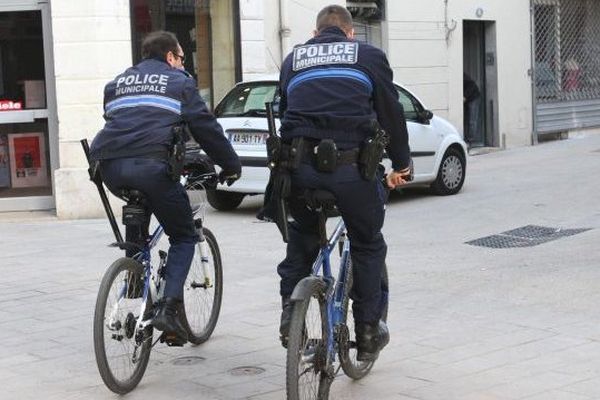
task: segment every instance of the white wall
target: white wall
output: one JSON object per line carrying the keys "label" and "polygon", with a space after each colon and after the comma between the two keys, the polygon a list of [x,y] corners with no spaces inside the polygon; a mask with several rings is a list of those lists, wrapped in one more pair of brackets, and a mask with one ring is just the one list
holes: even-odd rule
{"label": "white wall", "polygon": [[[444,0],[422,0],[418,2],[392,1],[388,0],[387,26],[388,44],[388,56],[395,73],[395,79],[405,84],[435,113],[448,119],[462,132],[463,110],[462,92],[463,52],[463,20],[474,20],[495,21],[497,42],[499,123],[500,142],[504,135],[507,147],[531,144],[532,118],[532,98],[531,81],[528,74],[531,63],[529,2],[521,0],[448,0],[448,26],[453,29],[446,43],[446,23],[444,13]],[[475,13],[479,7],[484,11],[480,19]]]}
{"label": "white wall", "polygon": [[57,215],[61,218],[100,216],[102,211],[95,188],[88,179],[85,160],[79,140],[83,138],[91,139],[103,125],[103,88],[106,83],[132,63],[129,10],[129,0],[88,0],[84,1],[52,0],[51,7],[53,36],[58,118],[59,122],[59,169],[55,171],[55,186]]}
{"label": "white wall", "polygon": [[[242,67],[244,80],[256,78],[268,74],[277,74],[282,60],[292,49],[297,44],[303,43],[311,37],[314,29],[317,14],[324,6],[332,4],[345,4],[344,0],[240,0],[242,52]],[[282,40],[280,38],[279,29],[283,30]]]}

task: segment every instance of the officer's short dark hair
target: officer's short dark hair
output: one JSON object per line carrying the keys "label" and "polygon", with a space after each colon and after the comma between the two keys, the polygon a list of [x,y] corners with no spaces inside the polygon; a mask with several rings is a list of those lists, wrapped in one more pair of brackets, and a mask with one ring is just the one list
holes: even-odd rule
{"label": "officer's short dark hair", "polygon": [[160,58],[165,59],[168,52],[172,52],[177,55],[179,42],[175,34],[165,31],[156,31],[148,34],[144,39],[142,43],[142,58]]}
{"label": "officer's short dark hair", "polygon": [[329,27],[338,27],[346,31],[352,29],[353,25],[352,17],[349,11],[345,7],[337,5],[329,5],[322,9],[317,16],[316,28],[318,32]]}

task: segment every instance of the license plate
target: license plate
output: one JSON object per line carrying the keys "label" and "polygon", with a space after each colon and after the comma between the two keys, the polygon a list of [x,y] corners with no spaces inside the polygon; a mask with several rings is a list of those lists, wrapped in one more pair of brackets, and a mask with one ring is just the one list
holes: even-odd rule
{"label": "license plate", "polygon": [[235,145],[254,146],[262,146],[266,144],[266,140],[268,136],[267,132],[229,132],[230,142]]}

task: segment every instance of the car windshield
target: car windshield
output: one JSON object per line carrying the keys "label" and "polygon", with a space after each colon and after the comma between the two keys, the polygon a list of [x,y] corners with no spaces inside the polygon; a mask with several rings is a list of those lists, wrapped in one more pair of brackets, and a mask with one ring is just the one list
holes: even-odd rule
{"label": "car windshield", "polygon": [[239,85],[232,89],[217,107],[215,113],[217,117],[266,117],[265,103],[270,102],[274,102],[274,110],[276,115],[277,113],[279,98],[277,94],[277,84],[274,82],[258,83]]}

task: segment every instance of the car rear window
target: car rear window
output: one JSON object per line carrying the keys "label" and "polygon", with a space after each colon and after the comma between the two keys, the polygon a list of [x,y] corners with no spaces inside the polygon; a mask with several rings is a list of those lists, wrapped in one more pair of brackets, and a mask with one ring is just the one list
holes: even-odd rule
{"label": "car rear window", "polygon": [[219,117],[230,117],[251,116],[260,117],[266,115],[265,102],[278,102],[277,87],[274,83],[272,84],[263,84],[241,85],[235,87],[223,100],[218,106],[214,113]]}

